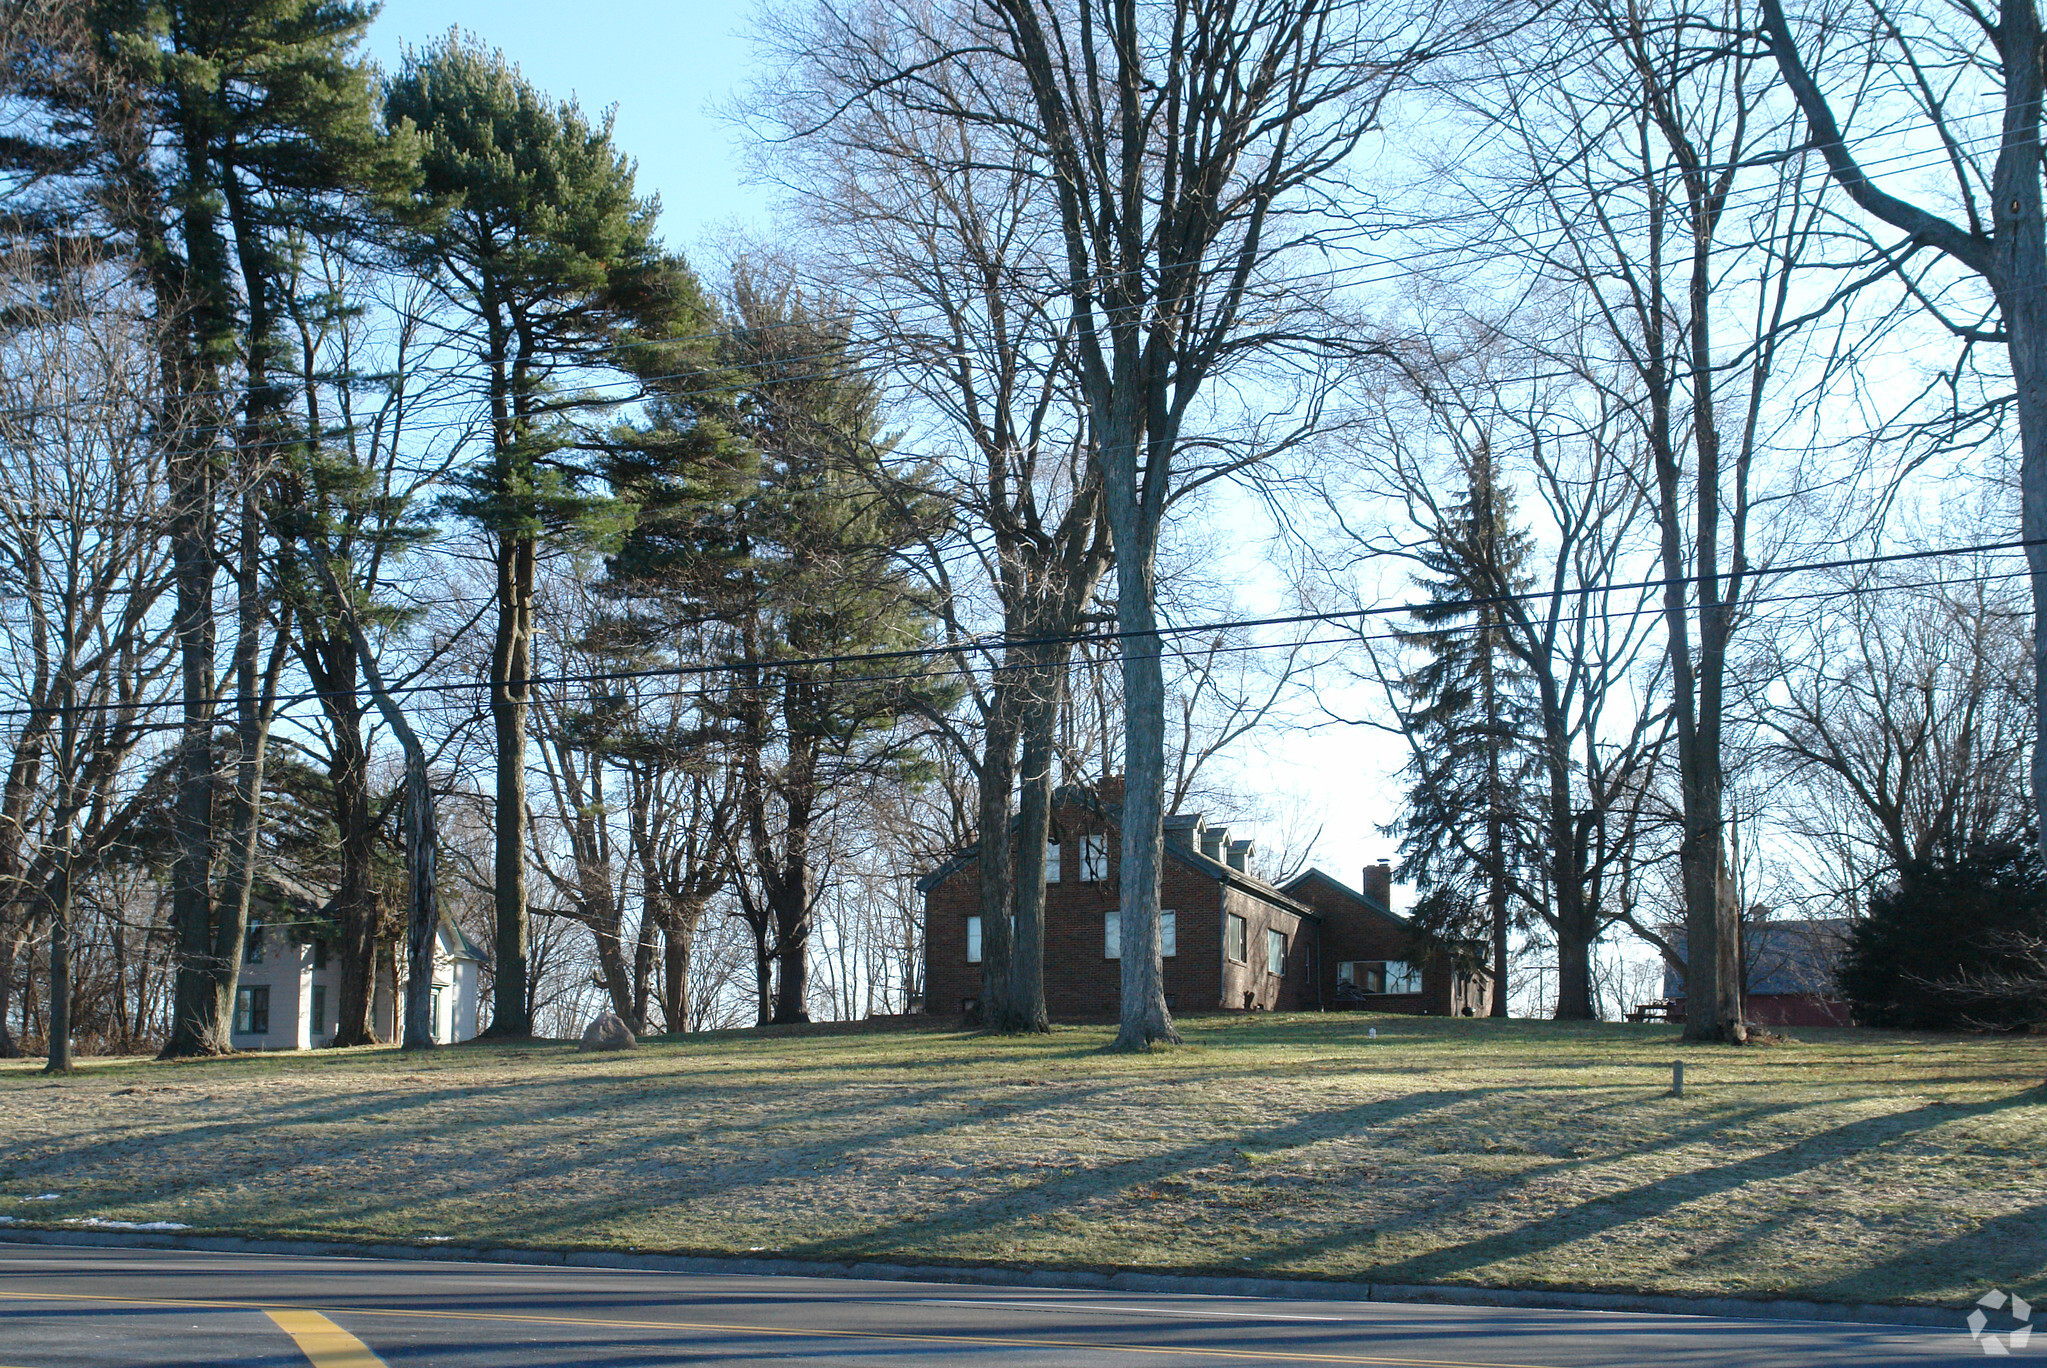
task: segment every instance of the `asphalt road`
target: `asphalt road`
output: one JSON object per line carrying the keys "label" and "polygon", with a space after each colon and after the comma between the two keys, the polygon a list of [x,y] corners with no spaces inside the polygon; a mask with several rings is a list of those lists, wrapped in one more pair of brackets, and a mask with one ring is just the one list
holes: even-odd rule
{"label": "asphalt road", "polygon": [[[221,1365],[331,1368],[698,1364],[913,1365],[1087,1368],[1316,1364],[1483,1368],[1894,1365],[1982,1363],[1984,1356],[1965,1331],[1647,1315],[1199,1297],[757,1276],[716,1276],[521,1266],[0,1244],[0,1368],[178,1368]],[[2005,1360],[2047,1359],[2044,1343]]]}

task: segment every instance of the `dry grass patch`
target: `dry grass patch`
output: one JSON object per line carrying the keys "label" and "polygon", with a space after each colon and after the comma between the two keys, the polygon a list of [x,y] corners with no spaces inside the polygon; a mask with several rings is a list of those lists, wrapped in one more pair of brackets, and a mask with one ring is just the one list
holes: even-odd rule
{"label": "dry grass patch", "polygon": [[[1343,1016],[1210,1017],[1182,1023],[1190,1044],[1143,1058],[1105,1055],[1106,1028],[1011,1040],[936,1031],[800,1037],[742,1034],[651,1043],[628,1055],[579,1056],[569,1045],[463,1046],[419,1058],[373,1049],[183,1063],[93,1062],[70,1081],[45,1080],[30,1064],[0,1065],[0,1215],[28,1225],[108,1218],[268,1236],[1057,1266],[1959,1304],[1996,1285],[2047,1303],[2047,1041],[1809,1031],[1796,1042],[1738,1051],[1678,1046],[1671,1028]],[[1670,1060],[1687,1060],[1687,1097],[1668,1097]]]}

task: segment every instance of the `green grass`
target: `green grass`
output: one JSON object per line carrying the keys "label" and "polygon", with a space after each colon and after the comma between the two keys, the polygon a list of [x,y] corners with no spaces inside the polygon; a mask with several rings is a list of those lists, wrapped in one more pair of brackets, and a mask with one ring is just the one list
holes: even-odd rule
{"label": "green grass", "polygon": [[[1105,1055],[1107,1027],[1012,1041],[944,1032],[696,1037],[591,1057],[564,1045],[459,1047],[416,1058],[381,1049],[179,1063],[93,1062],[70,1080],[47,1080],[29,1063],[0,1066],[0,1215],[36,1225],[99,1217],[265,1236],[1097,1268],[1958,1305],[1995,1286],[2047,1303],[2047,1040],[1801,1030],[1798,1041],[1740,1050],[1678,1046],[1672,1028],[1344,1016],[1207,1017],[1182,1023],[1189,1044],[1143,1057]],[[1686,1060],[1686,1097],[1668,1096],[1671,1060]]]}

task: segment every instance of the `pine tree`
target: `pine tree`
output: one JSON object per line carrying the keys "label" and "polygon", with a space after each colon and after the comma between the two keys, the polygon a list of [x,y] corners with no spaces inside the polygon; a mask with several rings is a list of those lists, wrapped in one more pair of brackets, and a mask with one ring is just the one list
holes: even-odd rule
{"label": "pine tree", "polygon": [[855,362],[843,329],[785,282],[742,270],[722,360],[730,368],[732,403],[723,413],[706,413],[694,394],[663,413],[674,452],[723,451],[718,461],[685,460],[665,479],[651,463],[631,487],[642,518],[610,568],[616,592],[638,599],[642,631],[672,639],[684,628],[706,630],[714,654],[730,668],[701,703],[706,725],[731,749],[740,773],[736,837],[748,866],[738,885],[741,909],[754,935],[761,1022],[807,1021],[808,954],[821,841],[847,785],[874,775],[914,783],[927,763],[901,724],[911,715],[948,708],[958,690],[927,675],[919,661],[785,664],[924,647],[933,637],[935,615],[901,564],[900,551],[933,531],[941,513],[913,471],[896,470],[886,483],[873,479],[875,463],[892,460],[874,384]]}
{"label": "pine tree", "polygon": [[479,523],[493,539],[497,625],[489,675],[496,747],[494,1003],[490,1034],[519,1037],[531,1034],[528,910],[525,867],[526,757],[536,564],[544,536],[571,533],[619,512],[591,482],[586,441],[571,419],[605,404],[585,393],[564,392],[562,378],[673,372],[712,314],[686,265],[661,250],[654,232],[658,203],[635,193],[635,165],[614,148],[609,119],[593,124],[573,102],[551,102],[499,54],[453,33],[441,45],[408,58],[386,95],[386,119],[419,139],[421,180],[414,216],[419,256],[465,324],[489,414],[489,450],[483,462],[469,473],[453,509]]}
{"label": "pine tree", "polygon": [[[291,268],[286,239],[329,227],[406,183],[410,168],[405,146],[386,137],[376,117],[373,70],[357,51],[374,9],[345,0],[110,0],[92,7],[91,27],[121,97],[104,102],[98,151],[104,189],[98,198],[119,237],[136,252],[158,313],[164,423],[174,481],[172,531],[184,708],[177,814],[179,852],[172,879],[178,970],[167,1056],[225,1050],[257,854],[271,703],[283,658],[265,587],[265,479],[278,455],[306,435],[290,411],[291,387],[278,362],[283,345],[281,282]],[[235,756],[229,831],[223,841],[215,822],[215,583],[224,567],[237,590],[231,667]],[[229,856],[216,884],[215,857],[223,845]],[[220,504],[231,488],[231,517],[223,527]]]}
{"label": "pine tree", "polygon": [[[1424,888],[1426,904],[1439,913],[1462,912],[1429,928],[1441,940],[1476,935],[1491,939],[1492,1015],[1506,1016],[1511,867],[1518,859],[1518,790],[1528,771],[1522,740],[1532,722],[1527,700],[1528,676],[1515,662],[1500,606],[1479,601],[1525,592],[1531,582],[1523,569],[1530,549],[1527,535],[1515,527],[1512,492],[1498,481],[1489,446],[1479,442],[1467,463],[1465,492],[1420,557],[1431,577],[1421,580],[1429,601],[1411,613],[1426,629],[1399,633],[1401,641],[1427,657],[1399,681],[1407,702],[1402,721],[1412,737],[1406,816],[1386,830],[1401,837],[1401,876]],[[1440,888],[1454,895],[1430,899],[1426,894]]]}

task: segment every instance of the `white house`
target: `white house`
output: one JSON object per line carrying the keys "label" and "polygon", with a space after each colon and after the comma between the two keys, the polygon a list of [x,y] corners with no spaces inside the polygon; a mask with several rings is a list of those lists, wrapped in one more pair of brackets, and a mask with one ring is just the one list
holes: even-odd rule
{"label": "white house", "polygon": [[[230,1040],[235,1049],[260,1050],[306,1049],[330,1043],[338,1024],[337,966],[323,941],[300,942],[287,927],[252,924],[246,941]],[[432,985],[433,1039],[440,1044],[472,1039],[477,1033],[482,952],[449,920],[443,917],[436,937]],[[380,964],[375,975],[371,1014],[371,1027],[381,1039],[396,1040],[403,983],[388,964]]]}

